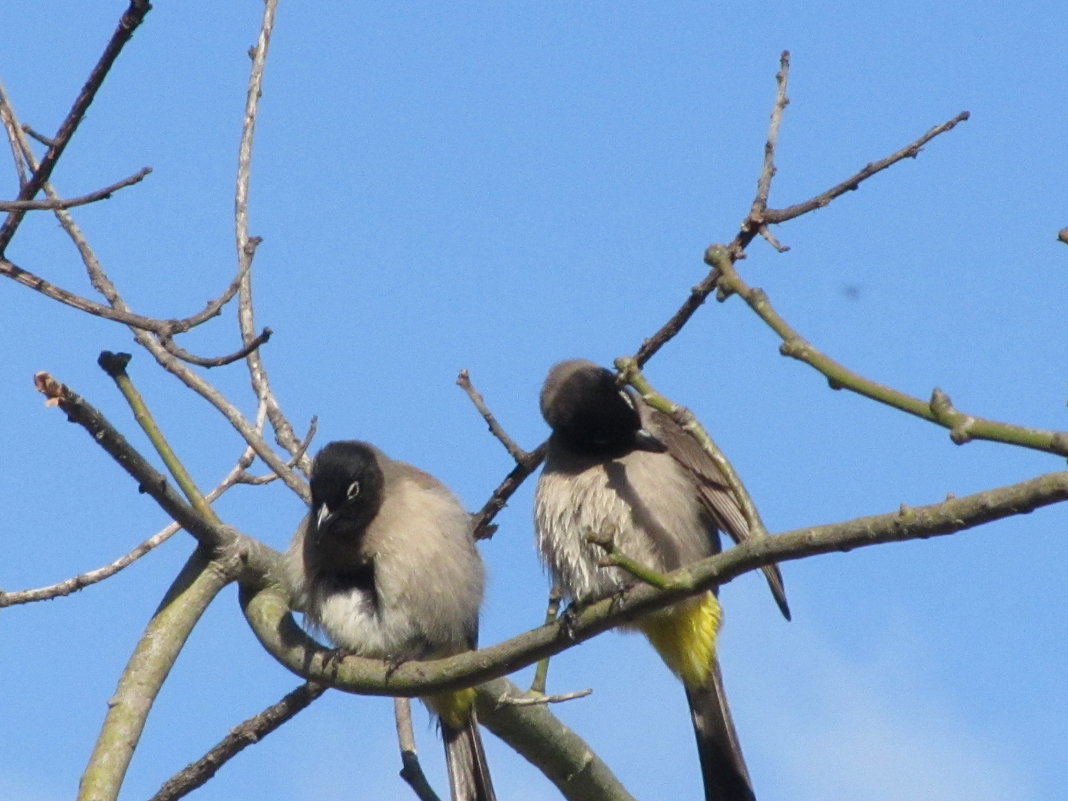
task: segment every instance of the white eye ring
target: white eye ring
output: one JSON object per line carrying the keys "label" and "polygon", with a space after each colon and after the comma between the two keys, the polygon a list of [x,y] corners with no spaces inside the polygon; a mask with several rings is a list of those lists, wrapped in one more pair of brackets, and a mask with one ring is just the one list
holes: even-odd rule
{"label": "white eye ring", "polygon": [[361,488],[359,481],[353,481],[348,487],[346,492],[347,498],[351,500],[356,497],[359,493]]}
{"label": "white eye ring", "polygon": [[629,393],[623,390],[619,390],[619,394],[624,400],[628,406],[632,409],[636,409],[634,402],[632,398]]}

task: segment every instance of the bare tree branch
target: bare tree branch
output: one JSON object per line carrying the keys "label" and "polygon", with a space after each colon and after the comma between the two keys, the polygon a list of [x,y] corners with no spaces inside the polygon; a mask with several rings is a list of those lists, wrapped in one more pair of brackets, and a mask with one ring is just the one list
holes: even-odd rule
{"label": "bare tree branch", "polygon": [[[147,317],[101,304],[62,288],[4,258],[0,258],[0,274],[9,278],[54,300],[89,314],[122,323],[133,328],[159,333],[169,332],[170,327],[167,321]],[[63,212],[61,208],[55,212]]]}
{"label": "bare tree branch", "polygon": [[[308,431],[296,452],[287,463],[287,468],[296,468],[299,463],[306,463],[303,457],[307,451],[317,431],[317,417],[313,416]],[[239,483],[251,485],[263,485],[277,481],[279,477],[275,472],[259,476],[246,474],[240,476]]]}
{"label": "bare tree branch", "polygon": [[[302,499],[308,500],[307,485],[300,476],[274,453],[254,426],[213,386],[192,371],[164,347],[158,338],[167,337],[218,314],[220,309],[237,291],[240,283],[250,267],[250,262],[241,265],[229,288],[200,314],[183,320],[160,320],[132,314],[116,288],[107,276],[81,231],[66,210],[58,209],[53,212],[78,249],[93,285],[111,304],[110,308],[70,293],[0,259],[0,275],[14,273],[11,277],[51,296],[58,300],[93,314],[122,322],[130,326],[137,341],[153,355],[157,363],[214,406],[231,424],[264,462]],[[33,156],[23,136],[20,140],[24,156],[33,164]],[[245,247],[251,253],[259,242],[258,238],[250,238]],[[58,197],[47,183],[44,187],[50,198]],[[269,413],[271,397],[263,398]],[[14,115],[9,105],[5,108],[13,121]],[[6,103],[5,97],[0,97],[0,103]]]}
{"label": "bare tree branch", "polygon": [[198,547],[168,590],[141,637],[120,678],[115,692],[109,700],[107,714],[79,786],[78,801],[114,801],[117,797],[149,712],[165,679],[201,615],[220,590],[237,576],[237,564],[225,566],[208,558],[202,549]]}
{"label": "bare tree branch", "polygon": [[[49,284],[36,276],[32,276],[33,281],[51,288],[60,300],[76,307],[86,306],[85,311],[122,322],[131,327],[138,342],[150,352],[161,366],[216,407],[267,465],[273,469],[294,492],[307,501],[307,485],[274,454],[261,435],[227,399],[210,384],[191,371],[164,348],[160,341],[145,332],[152,332],[168,337],[173,329],[195,318],[189,318],[185,321],[165,321],[129,314],[125,303],[108,277],[79,229],[66,210],[56,210],[55,214],[79,250],[94,287],[109,300],[111,308],[80,298]],[[225,294],[211,303],[205,313],[224,303],[236,292],[239,280],[244,273],[240,272]],[[0,259],[0,274],[4,274],[6,262]],[[32,288],[40,288],[33,283],[28,283]],[[14,276],[25,283],[22,276]],[[31,275],[15,268],[27,276]]]}
{"label": "bare tree branch", "polygon": [[244,583],[240,595],[243,610],[260,643],[283,665],[301,677],[359,694],[413,696],[458,689],[502,676],[567,649],[598,634],[716,586],[724,585],[743,573],[775,563],[875,545],[952,534],[1068,500],[1068,471],[1062,471],[926,506],[912,507],[902,505],[897,511],[829,524],[807,527],[762,538],[755,538],[665,575],[663,590],[646,585],[631,587],[623,598],[611,597],[573,609],[567,621],[557,621],[493,645],[445,659],[405,663],[399,666],[349,655],[338,658],[338,652],[315,643],[292,621],[286,596],[275,588]]}
{"label": "bare tree branch", "polygon": [[[231,424],[262,460],[299,496],[307,500],[306,483],[273,452],[264,440],[261,433],[221,393],[169,353],[159,340],[148,334],[162,324],[166,329],[160,336],[170,335],[171,329],[195,318],[188,318],[184,321],[162,321],[128,314],[125,302],[106,274],[84,236],[68,212],[64,210],[55,210],[55,215],[78,249],[94,286],[108,301],[113,308],[83,301],[100,310],[101,316],[110,316],[130,326],[138,343],[152,354],[157,363],[214,406]],[[238,275],[223,296],[210,303],[205,313],[215,307],[221,307],[236,291],[244,270],[239,270]],[[6,263],[0,259],[0,275]],[[53,190],[46,184],[46,190],[51,197]]]}
{"label": "bare tree branch", "polygon": [[[238,269],[238,273],[220,296],[208,302],[203,310],[185,318],[167,320],[136,315],[131,312],[106,274],[51,183],[45,182],[43,188],[49,200],[50,206],[78,249],[86,268],[92,285],[110,303],[111,309],[51,284],[21,268],[15,268],[24,274],[23,278],[16,277],[13,270],[3,268],[11,263],[0,259],[0,274],[6,274],[58,301],[103,318],[123,323],[136,329],[150,331],[166,338],[185,332],[220,314],[222,308],[237,294],[243,274],[251,267],[251,261]],[[26,125],[18,125],[12,108],[0,85],[0,116],[8,131],[18,164],[26,163],[34,170],[38,165],[24,136]],[[247,247],[254,251],[260,240],[256,237],[251,237]]]}
{"label": "bare tree branch", "polygon": [[467,369],[461,369],[456,382],[465,392],[487,424],[491,433],[505,448],[517,464],[497,487],[479,512],[474,515],[474,536],[476,540],[489,538],[496,532],[496,526],[491,522],[523,482],[540,464],[544,458],[548,442],[542,443],[532,451],[525,451],[510,438],[489,409],[480,393],[472,386]]}
{"label": "bare tree branch", "polygon": [[[40,163],[26,183],[21,188],[17,200],[31,200],[49,179],[55,166],[78,127],[116,59],[152,6],[146,0],[132,0],[123,14],[113,35],[52,141]],[[26,212],[22,210],[12,210],[0,228],[0,256],[4,253]]]}
{"label": "bare tree branch", "polygon": [[35,378],[36,389],[45,395],[48,404],[58,406],[67,416],[68,420],[82,426],[96,443],[101,447],[129,474],[138,482],[139,491],[149,494],[162,509],[191,534],[210,552],[223,553],[236,551],[241,546],[243,558],[250,559],[249,549],[255,545],[267,549],[229,527],[223,526],[200,514],[171,487],[165,476],[149,464],[107,420],[102,414],[81,397],[46,373],[36,373]]}
{"label": "bare tree branch", "polygon": [[35,130],[31,125],[25,123],[20,126],[22,131],[30,137],[40,143],[48,147],[52,146],[54,140]]}
{"label": "bare tree branch", "polygon": [[514,467],[493,492],[480,511],[474,515],[474,535],[476,539],[484,539],[492,536],[496,529],[492,521],[519,487],[537,468],[545,458],[548,442],[543,442]]}
{"label": "bare tree branch", "polygon": [[163,337],[160,341],[162,345],[170,354],[187,363],[207,368],[225,366],[245,358],[252,352],[268,341],[273,333],[269,327],[265,327],[255,338],[233,353],[219,357],[206,358],[195,355],[177,345],[171,337]]}
{"label": "bare tree branch", "polygon": [[0,81],[0,122],[3,126],[12,152],[12,156],[16,172],[18,176],[20,188],[26,185],[29,174],[32,170],[23,154],[20,144],[22,132],[8,100],[4,86]]}
{"label": "bare tree branch", "polygon": [[173,522],[138,545],[126,554],[109,564],[93,570],[82,573],[57,583],[43,587],[18,591],[6,592],[0,590],[0,608],[66,596],[105,579],[117,573],[164,542],[181,529],[177,524]]}
{"label": "bare tree branch", "polygon": [[[243,342],[248,345],[256,339],[250,265],[256,248],[249,245],[256,239],[249,236],[248,203],[253,143],[265,68],[278,0],[266,0],[257,43],[250,51],[252,65],[249,78],[239,151],[235,198],[235,231],[237,255],[242,275],[239,288],[238,321]],[[284,414],[270,386],[269,377],[258,349],[252,348],[245,357],[253,389],[258,399],[266,405],[268,418],[274,431],[276,443],[292,456],[298,455],[297,466],[305,472],[310,464],[300,449],[300,443],[291,424]]]}
{"label": "bare tree branch", "polygon": [[410,787],[420,801],[441,801],[431,786],[421,767],[416,750],[410,707],[410,698],[394,698],[394,707],[397,733],[402,765],[399,775]]}
{"label": "bare tree branch", "polygon": [[0,211],[22,211],[67,209],[107,199],[116,191],[139,182],[152,172],[151,167],[145,167],[136,173],[106,187],[84,195],[65,200],[48,200],[0,201]]}
{"label": "bare tree branch", "polygon": [[456,382],[465,392],[487,424],[490,431],[502,444],[518,465],[529,458],[529,453],[522,449],[510,438],[485,404],[484,399],[472,385],[469,374],[465,368],[459,372]]}
{"label": "bare tree branch", "polygon": [[948,428],[955,443],[962,444],[973,439],[981,439],[1022,446],[1068,457],[1068,432],[1044,430],[995,421],[963,414],[953,408],[946,394],[936,388],[930,400],[925,401],[871,380],[850,370],[818,350],[795,330],[775,311],[763,289],[749,287],[736,271],[726,248],[713,245],[708,250],[706,260],[720,275],[720,281],[733,292],[741,296],[753,310],[782,340],[781,353],[808,364],[827,377],[832,389],[846,389],[913,415]]}
{"label": "bare tree branch", "polygon": [[772,111],[767,139],[765,144],[763,166],[758,180],[757,191],[747,221],[760,218],[767,207],[771,184],[777,170],[774,163],[774,159],[783,112],[789,101],[787,94],[790,55],[788,51],[782,51],[780,58],[780,69],[776,76],[777,86],[776,100]]}
{"label": "bare tree branch", "polygon": [[[536,695],[542,695],[546,693],[549,659],[545,658],[538,661],[529,691]],[[562,593],[558,585],[554,582],[549,592],[544,622],[545,626],[552,623],[557,619],[562,599]]]}
{"label": "bare tree branch", "polygon": [[[109,564],[45,587],[9,592],[0,591],[0,608],[8,606],[45,600],[68,595],[103,580],[120,571],[164,542],[181,529],[179,524],[172,522],[121,557]],[[256,454],[247,447],[236,463],[205,497],[211,503],[241,481],[245,471],[251,464]]]}
{"label": "bare tree branch", "polygon": [[593,692],[592,687],[568,693],[547,695],[532,690],[525,696],[520,697],[512,696],[498,698],[498,705],[528,706],[563,703],[569,701],[589,697]]}
{"label": "bare tree branch", "polygon": [[956,125],[969,119],[971,113],[963,110],[955,117],[930,129],[915,141],[883,159],[869,163],[856,173],[835,186],[801,203],[780,209],[769,209],[762,216],[761,222],[765,224],[773,224],[785,222],[827,205],[833,200],[847,192],[857,190],[862,182],[902,160],[917,157],[925,144],[934,138],[953,129]]}
{"label": "bare tree branch", "polygon": [[131,358],[130,354],[103,351],[98,358],[98,364],[114,381],[133,412],[136,420],[161,458],[179,487],[195,511],[203,518],[216,524],[221,523],[217,515],[198,488],[195,482],[155,421],[147,405],[126,371],[126,367]]}
{"label": "bare tree branch", "polygon": [[507,679],[500,678],[477,687],[477,709],[480,721],[491,731],[540,770],[569,801],[635,801],[624,786],[587,743],[558,719],[542,704],[525,705],[512,702],[500,703],[500,698],[521,699],[527,697]]}
{"label": "bare tree branch", "polygon": [[161,366],[210,403],[225,417],[269,468],[273,470],[286,485],[305,501],[310,500],[307,485],[300,475],[275,453],[256,429],[226,397],[211,384],[167,352],[158,342],[147,335],[143,335],[137,340],[149,350]]}
{"label": "bare tree branch", "polygon": [[[774,156],[782,110],[788,101],[785,94],[789,53],[785,53],[777,79],[779,87],[775,109],[772,115],[765,150],[764,166],[759,179],[757,194],[751,210],[734,238],[726,248],[733,262],[744,257],[746,248],[758,234],[763,234],[775,248],[783,249],[767,228],[768,224],[784,222],[824,206],[845,192],[858,188],[863,181],[907,157],[915,158],[927,142],[969,118],[969,112],[962,112],[952,119],[933,128],[913,142],[881,160],[870,163],[857,173],[834,187],[802,203],[779,210],[766,208],[767,198],[762,196],[766,187],[770,191],[771,178],[774,174]],[[677,334],[718,285],[719,273],[713,268],[697,285],[691,288],[689,295],[673,316],[651,336],[644,340],[633,358],[640,369],[661,348]]]}
{"label": "bare tree branch", "polygon": [[164,783],[149,801],[176,801],[208,782],[223,765],[247,747],[256,743],[294,717],[322,695],[328,688],[309,682],[305,682],[286,695],[281,700],[233,728],[229,734],[199,759],[178,772]]}

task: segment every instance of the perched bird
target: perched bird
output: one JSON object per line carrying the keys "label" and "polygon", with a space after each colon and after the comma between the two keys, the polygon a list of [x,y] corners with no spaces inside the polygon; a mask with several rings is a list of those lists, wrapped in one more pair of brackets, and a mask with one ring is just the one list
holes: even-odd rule
{"label": "perched bird", "polygon": [[[310,474],[311,510],[295,534],[287,555],[287,573],[295,603],[310,624],[326,633],[337,647],[360,656],[396,660],[447,657],[476,647],[479,609],[483,595],[484,569],[473,539],[471,518],[443,483],[412,465],[391,459],[369,443],[337,440],[326,445],[315,457]],[[495,797],[473,707],[473,689],[436,694],[422,699],[440,721],[453,801],[492,801]]]}
{"label": "perched bird", "polygon": [[[750,534],[746,521],[721,472],[699,444],[668,416],[653,409],[632,392],[619,386],[613,373],[587,360],[568,360],[552,367],[540,393],[540,409],[552,432],[535,499],[535,523],[538,549],[560,591],[576,602],[583,603],[611,596],[636,583],[634,577],[618,567],[602,566],[604,551],[588,538],[608,535],[623,554],[656,571],[667,572],[720,552],[719,531],[740,542]],[[753,801],[755,797],[728,707],[716,654],[716,636],[720,620],[719,603],[711,591],[642,617],[627,626],[643,632],[668,666],[683,681],[691,710],[707,801]],[[784,615],[789,617],[781,576],[775,565],[765,571],[774,596]]]}

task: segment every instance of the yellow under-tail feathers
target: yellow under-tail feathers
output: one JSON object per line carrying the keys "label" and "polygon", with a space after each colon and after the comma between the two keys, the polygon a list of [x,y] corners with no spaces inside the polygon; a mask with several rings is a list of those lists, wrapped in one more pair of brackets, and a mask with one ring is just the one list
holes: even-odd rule
{"label": "yellow under-tail feathers", "polygon": [[716,652],[716,640],[722,617],[720,604],[712,592],[679,603],[636,621],[633,625],[645,635],[671,670],[680,678],[687,687],[701,687],[707,682]]}
{"label": "yellow under-tail feathers", "polygon": [[431,709],[442,721],[446,725],[455,729],[463,728],[471,718],[471,711],[475,702],[476,692],[472,687],[461,690],[441,693],[427,696],[423,699]]}

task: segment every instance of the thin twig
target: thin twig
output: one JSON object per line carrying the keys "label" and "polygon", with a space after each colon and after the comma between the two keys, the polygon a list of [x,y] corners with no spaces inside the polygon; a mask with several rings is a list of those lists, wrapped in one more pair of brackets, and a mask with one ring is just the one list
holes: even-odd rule
{"label": "thin twig", "polygon": [[247,473],[239,478],[238,483],[250,486],[261,486],[272,483],[278,480],[279,476],[275,473],[269,473],[261,475],[252,475]]}
{"label": "thin twig", "polygon": [[481,394],[473,387],[467,369],[462,369],[458,375],[456,382],[465,392],[487,424],[491,433],[505,448],[516,464],[494,491],[478,513],[474,515],[474,536],[476,540],[489,538],[495,533],[496,527],[492,521],[505,505],[511,496],[544,459],[548,443],[544,442],[532,451],[525,451],[510,438],[488,408]]}
{"label": "thin twig", "polygon": [[[0,590],[0,608],[66,596],[105,579],[119,572],[170,538],[182,528],[179,524],[172,522],[123,556],[109,564],[53,584],[43,587],[5,593]],[[230,470],[205,496],[207,501],[213,502],[238,483],[256,456],[247,445],[244,451]],[[258,422],[262,427],[262,419]]]}
{"label": "thin twig", "polygon": [[771,115],[768,134],[765,145],[763,165],[757,186],[757,192],[752,205],[749,219],[759,219],[767,207],[771,184],[776,171],[774,160],[783,111],[789,102],[787,91],[790,61],[789,51],[783,51],[780,57],[780,69],[776,76],[777,86],[776,98]]}
{"label": "thin twig", "polygon": [[[266,0],[256,45],[250,50],[251,64],[239,149],[234,207],[236,248],[241,277],[238,293],[238,320],[242,341],[247,345],[253,342],[257,336],[254,314],[251,265],[259,239],[249,235],[248,206],[253,144],[260,99],[263,91],[263,80],[278,0]],[[274,431],[277,444],[292,456],[299,451],[299,442],[291,424],[284,414],[271,388],[269,378],[260,351],[253,347],[245,358],[254,391],[258,399],[266,405],[268,419]],[[302,456],[298,463],[303,470],[307,468],[306,459]]]}
{"label": "thin twig", "polygon": [[232,546],[237,535],[233,530],[223,528],[212,520],[202,516],[171,487],[165,476],[148,463],[108,421],[104,416],[83,398],[47,373],[39,372],[34,377],[36,389],[46,396],[46,403],[58,406],[67,416],[68,420],[81,425],[100,446],[129,474],[139,482],[139,489],[148,494],[177,522],[210,549],[215,550]]}
{"label": "thin twig", "polygon": [[216,524],[221,522],[214,510],[200,491],[192,477],[173,449],[152,415],[147,405],[126,371],[126,367],[131,358],[130,354],[103,351],[99,356],[98,363],[108,376],[112,378],[131,409],[136,420],[161,458],[186,498],[199,515]]}
{"label": "thin twig", "polygon": [[[750,212],[732,241],[726,248],[732,262],[745,257],[745,250],[756,236],[763,235],[778,249],[783,249],[767,228],[771,224],[784,222],[824,206],[845,192],[859,187],[860,183],[904,158],[916,157],[925,144],[937,136],[950,130],[970,116],[966,111],[931,129],[912,143],[881,160],[870,163],[860,171],[836,186],[802,203],[782,209],[764,209],[757,219]],[[643,367],[647,361],[678,333],[719,284],[719,272],[713,268],[698,284],[691,288],[689,295],[672,317],[651,336],[643,340],[633,358],[639,367]],[[758,185],[758,194],[754,206],[758,205],[763,181],[768,173],[768,164],[773,165],[774,147],[777,141],[779,118],[773,113],[765,150],[765,163]],[[786,77],[781,71],[777,97],[785,99]]]}
{"label": "thin twig", "polygon": [[223,765],[247,747],[257,743],[306,708],[326,691],[327,687],[309,682],[305,682],[286,695],[280,700],[232,729],[229,734],[199,759],[178,772],[163,784],[150,801],[174,801],[187,795],[210,780]]}
{"label": "thin twig", "polygon": [[502,706],[531,706],[561,703],[589,696],[593,691],[591,687],[582,690],[561,694],[547,695],[543,694],[519,696],[505,696],[498,699],[498,704]]}
{"label": "thin twig", "polygon": [[[184,318],[164,320],[133,314],[123,301],[114,285],[107,276],[72,217],[62,206],[62,199],[49,181],[42,186],[49,200],[56,204],[52,209],[61,225],[78,248],[92,285],[110,303],[111,309],[52,285],[22,268],[15,268],[23,274],[17,277],[5,264],[15,267],[0,260],[0,274],[6,274],[58,301],[103,318],[119,322],[140,330],[150,331],[162,337],[172,337],[176,334],[185,332],[220,314],[222,308],[236,295],[242,278],[249,265],[241,268],[221,295],[208,302],[203,310]],[[9,135],[18,146],[18,163],[25,162],[34,170],[38,164],[24,135],[26,126],[13,125],[9,130]],[[15,122],[14,112],[0,85],[0,117]],[[259,238],[252,238],[248,245],[253,248],[259,243]]]}
{"label": "thin twig", "polygon": [[[534,676],[530,686],[530,692],[544,696],[546,691],[548,670],[550,661],[548,657],[537,662]],[[554,622],[558,616],[562,598],[562,594],[558,585],[555,581],[549,592],[544,624],[548,625]]]}
{"label": "thin twig", "polygon": [[[116,59],[152,6],[145,0],[132,0],[120,19],[116,29],[66,117],[60,126],[47,151],[30,178],[20,189],[17,200],[31,200],[49,179],[57,163],[85,115]],[[4,253],[26,212],[19,210],[12,210],[0,229],[0,254]]]}
{"label": "thin twig", "polygon": [[66,596],[105,579],[117,573],[167,540],[182,528],[173,522],[160,531],[145,540],[123,556],[107,565],[77,575],[60,582],[43,587],[11,592],[0,591],[0,608]]}
{"label": "thin twig", "polygon": [[[83,233],[66,210],[56,209],[55,215],[78,249],[92,284],[111,304],[110,308],[73,295],[17,268],[25,276],[31,276],[34,281],[49,286],[59,295],[57,299],[79,308],[84,304],[87,312],[123,322],[130,327],[138,343],[152,354],[158,364],[211,404],[224,416],[262,460],[303,500],[308,501],[307,484],[287,466],[271,449],[258,431],[224,395],[168,352],[150,332],[166,337],[193,319],[165,321],[129,313],[127,305],[104,271]],[[245,273],[241,270],[223,296],[208,304],[207,311],[226,302],[236,291],[238,282]],[[46,183],[45,189],[50,197],[56,197],[53,187]],[[0,259],[0,274],[5,274],[5,265],[15,267]],[[23,139],[23,150],[32,161],[32,154]],[[31,288],[39,288],[30,282]]]}
{"label": "thin twig", "polygon": [[479,686],[477,700],[480,721],[509,746],[528,760],[550,780],[566,801],[634,801],[633,797],[591,746],[565,725],[542,704],[530,706],[497,703],[500,697],[516,697],[522,692],[507,680],[502,678]]}
{"label": "thin twig", "polygon": [[[89,314],[122,323],[133,328],[158,333],[170,333],[168,321],[147,317],[101,304],[62,288],[4,258],[0,258],[0,274],[9,278],[54,300]],[[64,213],[63,209],[54,209],[55,213]]]}
{"label": "thin twig", "polygon": [[395,720],[402,765],[399,775],[411,788],[420,801],[440,801],[424,773],[418,758],[411,718],[410,698],[394,698]]}
{"label": "thin twig", "polygon": [[[296,453],[287,461],[287,468],[295,468],[300,463],[306,463],[304,457],[317,431],[317,417],[313,415],[307,434],[300,444]],[[246,474],[240,476],[239,483],[251,485],[263,485],[278,480],[279,476],[274,473],[256,476]]]}
{"label": "thin twig", "polygon": [[884,158],[867,164],[855,174],[833,187],[803,202],[780,209],[768,209],[763,216],[765,223],[775,224],[784,222],[825,206],[838,197],[848,192],[858,189],[861,183],[874,175],[907,158],[916,158],[925,144],[936,137],[953,129],[956,125],[969,119],[971,112],[963,111],[951,119],[932,128],[912,143]]}
{"label": "thin twig", "polygon": [[480,511],[474,515],[473,531],[476,539],[490,538],[496,529],[492,521],[523,482],[534,472],[544,459],[548,444],[544,442],[528,453],[526,458],[514,467],[493,492]]}
{"label": "thin twig", "polygon": [[[138,343],[152,354],[157,363],[210,403],[225,417],[269,468],[275,471],[288,487],[307,502],[308,498],[307,484],[275,455],[261,435],[224,395],[169,353],[150,332],[165,337],[193,319],[167,321],[131,314],[117,289],[107,276],[80,229],[66,210],[58,209],[53,212],[78,249],[93,286],[111,303],[110,307],[76,296],[0,259],[0,275],[9,271],[5,268],[14,268],[16,279],[56,299],[96,315],[122,322],[130,327]],[[244,272],[239,269],[239,274],[225,294],[208,305],[208,310],[225,302],[236,290],[237,284]],[[32,154],[23,139],[23,150],[32,161]],[[44,187],[51,198],[56,196],[49,183]]]}
{"label": "thin twig", "polygon": [[769,226],[763,224],[758,227],[758,232],[763,239],[776,250],[781,253],[784,253],[790,250],[789,246],[781,244],[768,227]]}
{"label": "thin twig", "polygon": [[517,464],[521,464],[529,458],[529,454],[515,443],[507,434],[486,405],[483,397],[472,385],[467,369],[460,369],[456,382],[465,392],[487,424],[492,435],[499,440]]}
{"label": "thin twig", "polygon": [[207,368],[225,366],[245,358],[254,350],[269,341],[273,332],[269,327],[265,327],[258,336],[233,353],[218,357],[200,357],[178,346],[171,337],[161,337],[160,341],[162,345],[170,354],[187,363]]}
{"label": "thin twig", "polygon": [[31,126],[29,124],[23,123],[20,127],[25,134],[47,147],[51,147],[54,143],[53,139],[37,131]]}
{"label": "thin twig", "polygon": [[142,334],[138,341],[150,351],[160,365],[209,402],[225,417],[255,451],[257,456],[293,491],[306,502],[310,499],[307,483],[273,451],[262,436],[231,402],[211,384],[167,352],[159,343],[148,335]]}
{"label": "thin twig", "polygon": [[24,186],[28,180],[28,173],[32,171],[27,160],[24,156],[20,145],[21,135],[19,126],[2,82],[0,82],[0,122],[3,126],[12,152],[12,157],[18,177],[20,187]]}
{"label": "thin twig", "polygon": [[145,167],[136,173],[106,187],[84,195],[64,200],[42,200],[0,201],[0,211],[22,211],[67,209],[92,203],[110,198],[114,192],[140,182],[153,170],[149,167]]}
{"label": "thin twig", "polygon": [[621,550],[615,541],[613,532],[600,532],[586,536],[586,541],[600,548],[604,553],[604,558],[598,562],[600,567],[616,567],[642,582],[658,589],[671,589],[673,585],[667,575],[653,569],[629,556]]}
{"label": "thin twig", "polygon": [[[255,448],[247,444],[245,448],[231,472],[235,484],[252,483],[246,481],[248,468],[253,464],[256,458]],[[261,436],[266,419],[266,408],[261,402],[257,407],[257,413],[253,429]],[[272,472],[271,477],[275,480],[279,477]]]}
{"label": "thin twig", "polygon": [[[222,309],[237,293],[245,274],[251,267],[251,261],[244,265],[240,265],[237,272],[223,293],[208,303],[203,310],[188,317],[170,321],[170,334],[183,333],[220,314]],[[249,246],[254,249],[261,243],[260,237],[255,237],[250,240]]]}
{"label": "thin twig", "polygon": [[[79,251],[93,287],[105,297],[111,307],[103,305],[56,286],[42,278],[4,259],[0,259],[0,274],[5,275],[53,299],[87,313],[126,324],[136,330],[160,331],[164,326],[163,321],[132,313],[122,300],[114,286],[107,277],[80,230],[69,213],[64,208],[55,208],[54,214]],[[36,172],[39,165],[27,140],[22,126],[17,125],[15,114],[10,102],[0,87],[0,117],[13,123],[8,127],[9,135],[17,146],[21,158]],[[61,199],[51,183],[46,181],[43,186],[46,196],[51,200],[57,201]]]}
{"label": "thin twig", "polygon": [[293,455],[287,466],[295,467],[299,464],[306,464],[304,457],[308,450],[317,432],[317,416],[312,416],[307,433],[298,445],[297,451]]}

